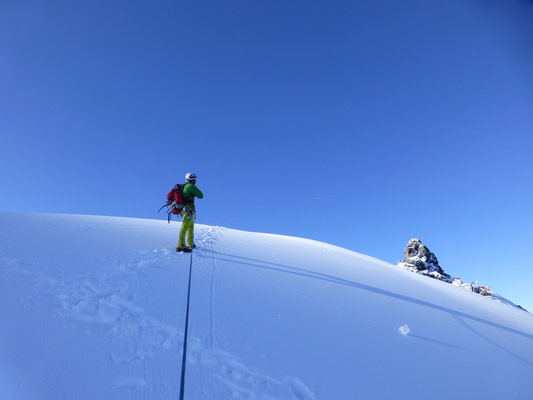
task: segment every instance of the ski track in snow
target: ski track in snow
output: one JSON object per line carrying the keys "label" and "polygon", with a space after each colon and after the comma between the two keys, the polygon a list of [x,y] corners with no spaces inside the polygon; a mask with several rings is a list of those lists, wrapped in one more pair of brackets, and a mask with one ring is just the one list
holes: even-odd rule
{"label": "ski track in snow", "polygon": [[[183,327],[170,325],[145,313],[145,307],[136,303],[136,297],[129,287],[127,281],[133,275],[147,274],[150,269],[160,268],[163,263],[171,263],[176,253],[168,249],[155,249],[151,251],[140,251],[137,259],[129,263],[112,263],[102,265],[84,274],[73,275],[66,279],[53,278],[42,272],[24,268],[16,259],[0,256],[0,267],[6,271],[14,272],[34,280],[30,290],[41,290],[54,300],[57,318],[102,326],[106,341],[112,342],[118,350],[108,355],[116,363],[142,362],[146,369],[146,362],[160,352],[181,350],[183,339]],[[211,378],[219,385],[223,385],[231,395],[230,400],[278,400],[282,399],[317,400],[311,390],[297,378],[287,376],[275,377],[267,372],[242,363],[237,356],[220,349],[215,336],[214,317],[216,301],[216,277],[217,261],[214,255],[214,246],[224,232],[222,227],[209,227],[200,231],[196,238],[198,248],[209,248],[213,255],[209,286],[210,288],[208,337],[204,340],[194,337],[189,338],[187,362],[208,370]],[[111,389],[132,392],[147,389],[146,372],[143,376],[129,376],[118,379]],[[22,303],[21,307],[32,298],[28,295]],[[90,336],[90,328],[85,334]],[[19,384],[24,381],[24,374]]]}
{"label": "ski track in snow", "polygon": [[[214,312],[216,300],[216,272],[218,265],[213,253],[212,253],[211,262],[211,269],[209,279],[209,329],[208,327],[209,332],[208,345],[209,349],[217,348],[218,344],[214,332],[215,331],[214,324]],[[214,244],[220,239],[223,234],[223,228],[217,227],[211,227],[203,231],[203,232],[196,241],[200,248],[209,248],[213,252],[214,250]]]}

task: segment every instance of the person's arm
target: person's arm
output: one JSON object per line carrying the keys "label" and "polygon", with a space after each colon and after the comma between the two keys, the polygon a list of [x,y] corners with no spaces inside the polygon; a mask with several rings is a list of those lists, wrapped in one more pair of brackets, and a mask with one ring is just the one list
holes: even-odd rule
{"label": "person's arm", "polygon": [[192,186],[192,192],[197,198],[201,199],[203,198],[203,194],[200,189],[195,186]]}

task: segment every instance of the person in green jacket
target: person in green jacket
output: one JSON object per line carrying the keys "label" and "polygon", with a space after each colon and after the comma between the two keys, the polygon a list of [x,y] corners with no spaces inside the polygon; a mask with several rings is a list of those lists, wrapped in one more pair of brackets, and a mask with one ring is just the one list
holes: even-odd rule
{"label": "person in green jacket", "polygon": [[[184,184],[182,191],[182,195],[183,199],[186,203],[181,214],[183,220],[179,235],[178,246],[176,247],[176,251],[181,252],[181,251],[190,252],[197,246],[194,243],[194,230],[195,208],[194,201],[195,197],[202,199],[204,194],[195,186],[197,177],[196,174],[191,173],[187,173],[185,177],[186,182]],[[185,241],[187,235],[187,242],[188,246],[186,248]]]}

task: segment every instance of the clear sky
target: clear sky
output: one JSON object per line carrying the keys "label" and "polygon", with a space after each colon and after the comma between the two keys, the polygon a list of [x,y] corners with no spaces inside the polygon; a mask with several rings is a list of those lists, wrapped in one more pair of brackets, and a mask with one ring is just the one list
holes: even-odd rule
{"label": "clear sky", "polygon": [[156,213],[169,189],[189,171],[197,173],[205,198],[198,202],[198,223],[304,237],[331,243],[396,263],[410,237],[419,237],[437,256],[445,271],[468,282],[475,280],[533,311],[533,219],[531,209],[533,201],[533,0],[513,0],[221,1],[160,1],[0,0],[0,210],[92,214],[164,219]]}

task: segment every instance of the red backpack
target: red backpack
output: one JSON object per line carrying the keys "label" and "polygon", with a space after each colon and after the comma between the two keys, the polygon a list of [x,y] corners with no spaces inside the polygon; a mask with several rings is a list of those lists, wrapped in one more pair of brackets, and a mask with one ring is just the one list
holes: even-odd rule
{"label": "red backpack", "polygon": [[158,213],[165,207],[167,207],[168,221],[170,224],[171,215],[173,214],[177,215],[182,212],[185,205],[189,204],[193,204],[194,196],[192,200],[184,200],[182,193],[183,189],[187,183],[182,184],[177,184],[168,192],[167,197],[167,202],[159,209]]}
{"label": "red backpack", "polygon": [[167,204],[169,211],[173,214],[180,214],[182,211],[185,204],[186,204],[182,196],[182,190],[185,184],[176,184],[173,189],[170,190],[167,195]]}

